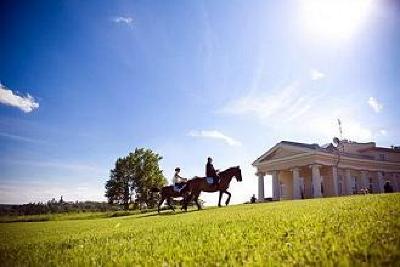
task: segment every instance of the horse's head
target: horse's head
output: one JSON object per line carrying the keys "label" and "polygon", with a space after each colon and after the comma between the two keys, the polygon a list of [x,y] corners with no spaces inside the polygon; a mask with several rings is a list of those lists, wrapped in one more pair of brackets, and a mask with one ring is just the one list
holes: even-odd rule
{"label": "horse's head", "polygon": [[239,166],[234,166],[236,167],[231,167],[228,169],[220,173],[220,175],[226,176],[230,178],[236,177],[237,181],[240,182],[242,181],[242,177],[241,170]]}
{"label": "horse's head", "polygon": [[242,180],[241,170],[239,166],[234,166],[236,167],[230,167],[230,168],[223,171],[219,173],[220,178],[223,180],[228,179],[230,182],[233,177],[236,177],[237,181],[239,182],[243,181]]}
{"label": "horse's head", "polygon": [[240,166],[235,166],[237,167],[233,167],[235,173],[234,175],[239,183],[240,182],[242,181],[242,176]]}

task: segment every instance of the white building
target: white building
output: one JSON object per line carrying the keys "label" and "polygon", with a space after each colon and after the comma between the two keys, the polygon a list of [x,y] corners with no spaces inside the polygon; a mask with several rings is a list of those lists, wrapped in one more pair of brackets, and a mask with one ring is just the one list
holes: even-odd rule
{"label": "white building", "polygon": [[359,193],[362,188],[368,188],[371,193],[380,193],[392,190],[396,192],[400,192],[400,147],[389,148],[377,147],[374,142],[366,143],[360,143],[343,140],[336,146],[329,144],[322,146],[315,144],[309,144],[283,141],[277,144],[252,163],[257,170],[258,182],[258,197],[260,201],[264,200],[264,178],[266,174],[272,176],[273,200],[327,197]]}

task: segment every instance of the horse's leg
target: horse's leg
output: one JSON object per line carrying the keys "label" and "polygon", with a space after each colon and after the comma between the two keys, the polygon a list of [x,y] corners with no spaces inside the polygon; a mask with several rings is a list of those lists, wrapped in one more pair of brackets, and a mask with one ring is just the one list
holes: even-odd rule
{"label": "horse's leg", "polygon": [[160,207],[164,201],[165,200],[163,196],[162,195],[160,202],[159,200],[158,209],[158,213],[160,213]]}
{"label": "horse's leg", "polygon": [[229,204],[231,196],[231,193],[225,190],[224,192],[229,195],[228,196],[228,197],[225,203],[227,206]]}
{"label": "horse's leg", "polygon": [[202,191],[198,192],[195,194],[195,201],[198,208],[199,211],[201,208],[201,206],[198,201],[199,196],[201,192]]}
{"label": "horse's leg", "polygon": [[167,201],[167,203],[171,210],[172,209],[175,213],[175,210],[173,206],[171,204],[171,198],[168,198]]}
{"label": "horse's leg", "polygon": [[219,192],[219,199],[218,206],[221,207],[221,201],[223,193],[223,192],[221,189]]}
{"label": "horse's leg", "polygon": [[188,203],[190,200],[190,195],[189,193],[183,198],[182,203],[181,211],[182,210],[183,210],[187,211],[187,207]]}
{"label": "horse's leg", "polygon": [[186,212],[187,210],[188,205],[193,198],[193,193],[188,193],[187,197],[185,198],[184,205],[185,207],[184,208]]}

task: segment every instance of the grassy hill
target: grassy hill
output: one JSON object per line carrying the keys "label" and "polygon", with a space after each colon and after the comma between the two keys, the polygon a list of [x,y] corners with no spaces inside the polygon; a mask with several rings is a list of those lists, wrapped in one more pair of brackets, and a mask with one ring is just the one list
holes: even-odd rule
{"label": "grassy hill", "polygon": [[375,195],[279,202],[249,205],[240,205],[222,208],[214,208],[184,213],[174,213],[164,212],[161,216],[154,213],[111,218],[99,218],[84,220],[11,223],[0,224],[0,266],[29,265],[155,265],[160,266],[181,264],[188,265],[286,265],[321,265],[328,266],[339,265],[350,266],[367,264],[379,266],[400,264],[400,193]]}

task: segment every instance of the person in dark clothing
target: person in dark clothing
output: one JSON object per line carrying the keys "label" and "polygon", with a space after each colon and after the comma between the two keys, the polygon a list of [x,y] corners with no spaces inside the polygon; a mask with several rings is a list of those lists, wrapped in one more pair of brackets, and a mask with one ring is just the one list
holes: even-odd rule
{"label": "person in dark clothing", "polygon": [[384,193],[393,193],[393,188],[389,181],[386,181],[384,185]]}
{"label": "person in dark clothing", "polygon": [[217,173],[218,170],[215,170],[213,165],[212,163],[213,161],[211,157],[208,157],[208,161],[206,165],[206,177],[212,177],[214,181],[214,184],[218,184],[219,180]]}

